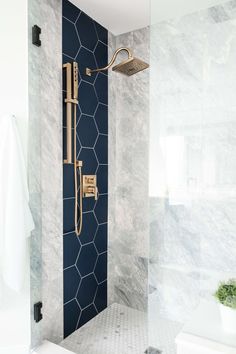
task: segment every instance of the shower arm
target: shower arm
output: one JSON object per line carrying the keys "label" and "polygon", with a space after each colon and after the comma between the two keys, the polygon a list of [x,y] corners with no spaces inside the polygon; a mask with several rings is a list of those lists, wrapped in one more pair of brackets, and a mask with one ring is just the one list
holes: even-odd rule
{"label": "shower arm", "polygon": [[122,51],[126,51],[128,54],[128,59],[130,59],[132,58],[132,54],[129,48],[124,47],[120,47],[122,48],[117,49],[114,54],[111,60],[107,66],[102,68],[94,69],[86,68],[86,74],[87,76],[91,76],[92,73],[96,72],[105,71],[109,69],[114,63],[116,59],[118,54]]}

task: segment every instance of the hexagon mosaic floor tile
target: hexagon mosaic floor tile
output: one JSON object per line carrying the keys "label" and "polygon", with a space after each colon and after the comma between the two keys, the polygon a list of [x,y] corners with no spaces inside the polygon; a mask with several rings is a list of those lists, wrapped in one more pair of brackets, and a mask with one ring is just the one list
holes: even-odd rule
{"label": "hexagon mosaic floor tile", "polygon": [[[97,202],[92,198],[83,199],[83,228],[80,237],[76,236],[74,228],[74,207],[75,199],[73,165],[63,165],[63,192],[64,228],[63,232],[64,256],[64,335],[67,336],[82,326],[101,311],[107,307],[107,216],[108,184],[108,99],[108,78],[107,73],[96,73],[90,77],[85,75],[86,67],[96,68],[107,64],[108,56],[108,31],[67,0],[63,0],[63,63],[77,61],[79,68],[79,103],[77,113],[76,127],[71,127],[76,129],[77,143],[77,159],[83,161],[83,174],[97,174],[97,179],[99,194]],[[63,140],[65,146],[66,140],[66,108],[63,102]],[[62,99],[66,97],[64,82]],[[65,74],[63,79],[65,83]]]}
{"label": "hexagon mosaic floor tile", "polygon": [[[138,311],[122,305],[117,304],[113,304],[84,326],[71,335],[62,342],[61,346],[78,354],[84,353],[89,354],[144,354],[148,346],[148,329],[147,316],[144,312]],[[166,354],[170,354],[167,351]]]}

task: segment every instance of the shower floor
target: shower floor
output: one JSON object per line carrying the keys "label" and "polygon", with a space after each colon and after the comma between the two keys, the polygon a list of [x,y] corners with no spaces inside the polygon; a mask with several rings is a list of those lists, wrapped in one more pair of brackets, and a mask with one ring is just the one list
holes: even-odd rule
{"label": "shower floor", "polygon": [[170,320],[158,318],[153,321],[149,321],[149,343],[151,347],[158,348],[162,354],[177,354],[175,340],[176,337],[180,332],[182,328],[182,325],[176,322]]}
{"label": "shower floor", "polygon": [[[162,354],[176,354],[175,338],[182,328],[181,324],[165,319],[161,319],[158,314],[154,311],[150,314],[148,326],[147,314],[119,304],[113,304],[71,335],[61,342],[61,346],[77,354],[144,354],[148,347],[159,349]],[[149,353],[159,353],[154,351]]]}
{"label": "shower floor", "polygon": [[147,324],[147,315],[143,312],[132,309],[128,307],[117,304],[113,304],[97,316],[64,340],[60,345],[69,350],[77,354],[87,353],[88,354],[143,354],[148,347]]}

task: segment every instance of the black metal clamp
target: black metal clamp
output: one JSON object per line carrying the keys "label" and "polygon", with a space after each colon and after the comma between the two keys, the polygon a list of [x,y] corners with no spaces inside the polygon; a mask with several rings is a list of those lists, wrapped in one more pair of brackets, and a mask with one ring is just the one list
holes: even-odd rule
{"label": "black metal clamp", "polygon": [[37,46],[39,46],[37,47],[41,46],[40,33],[41,35],[41,28],[39,26],[35,25],[32,28],[32,43]]}

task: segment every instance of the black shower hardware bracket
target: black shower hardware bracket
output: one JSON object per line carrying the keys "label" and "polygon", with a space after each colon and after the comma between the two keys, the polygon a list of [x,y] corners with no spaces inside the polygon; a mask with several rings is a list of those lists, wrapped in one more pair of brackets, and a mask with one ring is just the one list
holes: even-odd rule
{"label": "black shower hardware bracket", "polygon": [[41,321],[43,317],[42,313],[42,309],[43,305],[42,302],[38,302],[34,304],[34,319],[36,323],[40,322]]}
{"label": "black shower hardware bracket", "polygon": [[41,45],[40,35],[41,33],[41,28],[39,26],[35,25],[32,28],[32,44],[34,44],[36,46],[40,47]]}

